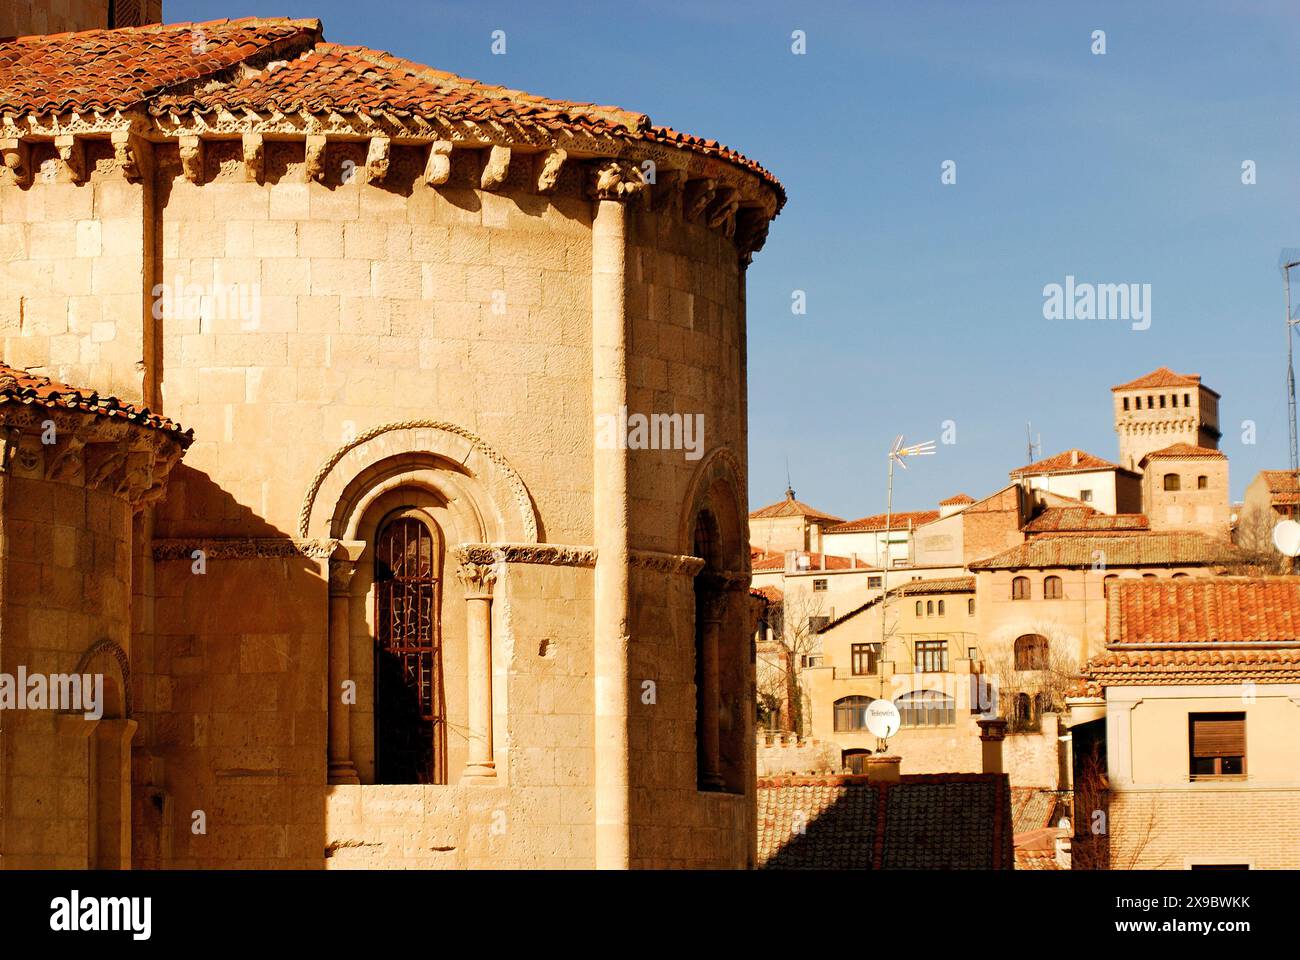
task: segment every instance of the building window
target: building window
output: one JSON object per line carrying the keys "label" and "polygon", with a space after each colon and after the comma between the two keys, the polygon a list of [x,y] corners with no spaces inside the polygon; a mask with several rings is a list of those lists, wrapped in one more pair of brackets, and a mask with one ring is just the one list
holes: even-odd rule
{"label": "building window", "polygon": [[1193,780],[1245,776],[1245,712],[1229,713],[1189,713],[1190,776]]}
{"label": "building window", "polygon": [[868,589],[880,589],[883,585],[882,576],[868,576]]}
{"label": "building window", "polygon": [[831,618],[827,616],[812,616],[808,618],[808,629],[811,634],[815,634],[819,633],[829,625]]}
{"label": "building window", "polygon": [[1014,644],[1014,661],[1016,670],[1044,670],[1048,668],[1049,658],[1049,645],[1047,639],[1041,635],[1029,634],[1017,638]]}
{"label": "building window", "polygon": [[1123,398],[1123,410],[1127,412],[1130,408],[1130,403],[1128,398]]}
{"label": "building window", "polygon": [[973,616],[975,613],[975,601],[972,597],[972,599],[968,599],[968,615]]}
{"label": "building window", "polygon": [[1043,593],[1044,599],[1061,599],[1063,596],[1063,582],[1061,577],[1053,575],[1044,578],[1043,585]]}
{"label": "building window", "polygon": [[1134,400],[1135,405],[1135,409],[1141,410],[1141,397],[1135,397]]}
{"label": "building window", "polygon": [[1190,394],[1184,394],[1184,405],[1189,407],[1191,406],[1190,401]]}
{"label": "building window", "polygon": [[861,775],[866,774],[866,761],[871,755],[871,751],[863,749],[852,749],[842,751],[842,768],[848,770],[850,774]]}
{"label": "building window", "polygon": [[934,601],[926,601],[926,616],[934,616]]}
{"label": "building window", "polygon": [[1180,476],[1176,474],[1165,474],[1163,480],[1163,486],[1165,491],[1176,491],[1180,490]]}
{"label": "building window", "polygon": [[1012,585],[1011,598],[1015,600],[1030,599],[1030,582],[1028,578],[1023,576],[1018,576],[1012,579]]}
{"label": "building window", "polygon": [[953,725],[955,721],[955,699],[937,691],[923,690],[908,693],[899,697],[895,702],[900,712],[902,727],[920,727]]}
{"label": "building window", "polygon": [[879,645],[874,643],[851,644],[851,669],[854,676],[874,675],[878,669],[878,655]]}
{"label": "building window", "polygon": [[446,717],[442,657],[440,577],[443,544],[434,527],[411,515],[397,517],[382,528],[376,541],[374,566],[376,643],[374,652],[376,781],[385,784],[447,784]]}
{"label": "building window", "polygon": [[1161,409],[1165,408],[1166,400],[1166,396],[1162,394],[1159,398],[1159,406]]}
{"label": "building window", "polygon": [[945,615],[945,601],[941,599],[937,603],[937,613],[940,617]]}
{"label": "building window", "polygon": [[1199,475],[1197,478],[1197,489],[1203,490],[1208,488],[1208,476],[1204,475]]}
{"label": "building window", "polygon": [[866,696],[848,696],[834,702],[834,731],[841,732],[862,731],[867,729],[866,720],[868,707],[874,699]]}
{"label": "building window", "polygon": [[1158,579],[1157,575],[1154,573],[1144,573],[1142,576],[1143,579]]}
{"label": "building window", "polygon": [[828,583],[827,579],[820,579],[813,579],[813,588],[814,592],[823,592],[827,590]]}
{"label": "building window", "polygon": [[922,601],[918,600],[915,604],[915,616],[919,618],[919,617],[923,616],[923,605]]}
{"label": "building window", "polygon": [[917,641],[915,645],[916,672],[927,673],[948,672],[948,658],[947,641]]}
{"label": "building window", "polygon": [[1082,502],[1089,503],[1093,501],[1093,491],[1089,489],[1080,490],[1080,499]]}
{"label": "building window", "polygon": [[1148,395],[1147,400],[1147,409],[1154,409],[1155,406],[1154,397],[1153,395]]}

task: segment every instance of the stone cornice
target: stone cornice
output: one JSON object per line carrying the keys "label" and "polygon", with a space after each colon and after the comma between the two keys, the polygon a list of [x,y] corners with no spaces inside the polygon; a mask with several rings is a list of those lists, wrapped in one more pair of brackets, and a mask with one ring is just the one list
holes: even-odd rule
{"label": "stone cornice", "polygon": [[152,557],[157,562],[179,561],[192,562],[195,551],[201,551],[206,560],[221,560],[268,559],[298,557],[316,560],[330,558],[341,541],[329,539],[256,538],[178,538],[153,540]]}
{"label": "stone cornice", "polygon": [[526,543],[462,543],[452,547],[452,552],[458,563],[465,565],[489,565],[499,563],[532,564],[583,567],[594,567],[596,555],[595,548],[585,546],[542,543],[538,544]]}

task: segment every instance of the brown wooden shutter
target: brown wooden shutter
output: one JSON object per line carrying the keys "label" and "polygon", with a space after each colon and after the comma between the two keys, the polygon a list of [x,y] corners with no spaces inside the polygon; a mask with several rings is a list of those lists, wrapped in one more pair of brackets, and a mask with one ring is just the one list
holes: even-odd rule
{"label": "brown wooden shutter", "polygon": [[1197,757],[1236,757],[1245,755],[1245,718],[1244,713],[1213,715],[1195,715],[1192,719],[1192,756]]}

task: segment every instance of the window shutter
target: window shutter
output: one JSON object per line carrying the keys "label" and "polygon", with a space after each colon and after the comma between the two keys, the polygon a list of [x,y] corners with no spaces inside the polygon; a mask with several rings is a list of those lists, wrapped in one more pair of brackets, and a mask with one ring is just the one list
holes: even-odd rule
{"label": "window shutter", "polygon": [[1245,755],[1245,723],[1244,714],[1226,714],[1219,716],[1199,716],[1192,719],[1192,754],[1196,757],[1233,757]]}

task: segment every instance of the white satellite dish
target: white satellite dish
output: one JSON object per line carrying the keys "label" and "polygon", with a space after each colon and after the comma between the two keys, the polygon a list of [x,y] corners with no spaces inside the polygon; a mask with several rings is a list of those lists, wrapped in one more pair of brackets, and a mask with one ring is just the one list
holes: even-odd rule
{"label": "white satellite dish", "polygon": [[873,701],[868,707],[866,713],[866,724],[870,733],[882,740],[887,740],[897,732],[901,725],[901,718],[898,709],[891,701],[880,699]]}
{"label": "white satellite dish", "polygon": [[1300,522],[1293,520],[1282,520],[1274,527],[1272,537],[1274,544],[1281,553],[1289,557],[1300,556]]}

